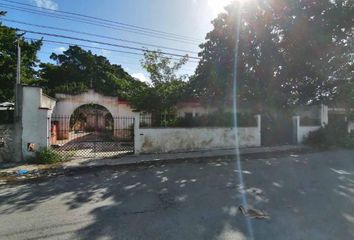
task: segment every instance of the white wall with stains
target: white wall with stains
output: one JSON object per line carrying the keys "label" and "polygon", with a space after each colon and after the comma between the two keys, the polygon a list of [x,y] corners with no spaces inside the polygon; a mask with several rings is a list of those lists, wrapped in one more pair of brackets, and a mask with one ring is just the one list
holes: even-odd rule
{"label": "white wall with stains", "polygon": [[24,159],[34,156],[34,152],[28,149],[29,144],[33,144],[35,150],[46,147],[48,147],[49,143],[50,133],[50,117],[55,106],[55,100],[43,94],[42,89],[38,87],[27,86],[23,86],[22,91],[23,92],[22,99],[22,119],[21,123],[22,133],[22,154]]}
{"label": "white wall with stains", "polygon": [[301,126],[301,123],[300,116],[295,116],[293,117],[294,123],[296,142],[299,143],[303,143],[310,133],[311,132],[313,132],[321,128],[321,126]]}
{"label": "white wall with stains", "polygon": [[[235,132],[233,128],[207,127],[203,128],[140,128],[135,136],[137,140],[135,143],[135,153],[156,153],[179,152],[202,150],[220,149],[235,148]],[[260,121],[260,117],[258,114],[258,126],[252,127],[242,127],[238,128],[239,143],[239,147],[257,147],[261,145]]]}

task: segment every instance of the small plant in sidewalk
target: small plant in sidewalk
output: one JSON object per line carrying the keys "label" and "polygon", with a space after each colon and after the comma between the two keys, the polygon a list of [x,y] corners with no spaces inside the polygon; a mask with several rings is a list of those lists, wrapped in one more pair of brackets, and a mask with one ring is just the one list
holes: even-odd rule
{"label": "small plant in sidewalk", "polygon": [[57,152],[49,148],[42,148],[36,152],[36,154],[34,158],[30,160],[31,163],[40,164],[52,164],[62,162],[66,160],[66,158],[62,156]]}

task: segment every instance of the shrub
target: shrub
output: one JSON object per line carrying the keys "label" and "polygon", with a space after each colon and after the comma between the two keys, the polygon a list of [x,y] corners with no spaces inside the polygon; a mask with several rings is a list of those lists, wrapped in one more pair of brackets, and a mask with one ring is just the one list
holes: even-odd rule
{"label": "shrub", "polygon": [[[172,127],[233,127],[234,123],[233,117],[233,113],[229,112],[219,113],[221,112],[214,112],[216,113],[211,113],[207,115],[203,115],[194,117],[186,117],[174,118],[163,120],[161,126]],[[257,122],[254,114],[244,113],[237,113],[238,127],[244,127],[257,126]]]}
{"label": "shrub", "polygon": [[322,127],[316,131],[310,132],[308,136],[305,141],[305,144],[323,148],[336,147],[347,147],[354,148],[354,140],[347,131],[347,123],[342,120],[332,120],[329,124],[324,127]]}
{"label": "shrub", "polygon": [[354,149],[354,137],[352,136],[346,136],[343,140],[343,147],[347,148]]}
{"label": "shrub", "polygon": [[57,152],[49,148],[42,148],[36,152],[36,154],[34,158],[29,161],[36,164],[50,164],[62,162],[66,159]]}

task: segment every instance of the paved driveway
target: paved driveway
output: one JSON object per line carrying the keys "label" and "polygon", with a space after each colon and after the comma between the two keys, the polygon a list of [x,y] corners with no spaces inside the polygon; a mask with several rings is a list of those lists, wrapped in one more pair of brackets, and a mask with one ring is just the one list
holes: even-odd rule
{"label": "paved driveway", "polygon": [[[42,182],[13,186],[1,186],[0,191],[0,239],[189,239],[246,239],[245,217],[236,210],[241,201],[235,179],[234,162],[230,160],[215,160],[207,162],[188,162],[147,167],[136,169],[110,169],[94,171],[71,176],[60,176]],[[252,220],[255,239],[286,239],[354,239],[354,151],[344,150],[275,158],[243,160],[244,173],[249,199],[253,206],[265,210],[271,214],[271,220]]]}

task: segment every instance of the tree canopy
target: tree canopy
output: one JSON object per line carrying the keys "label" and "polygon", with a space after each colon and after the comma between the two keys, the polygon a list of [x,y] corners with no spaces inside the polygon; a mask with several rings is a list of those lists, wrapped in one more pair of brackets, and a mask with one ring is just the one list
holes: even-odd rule
{"label": "tree canopy", "polygon": [[178,70],[187,62],[188,56],[183,57],[179,60],[173,61],[169,57],[165,56],[159,50],[152,52],[145,52],[144,57],[141,62],[142,67],[148,72],[152,83],[146,88],[139,91],[135,91],[130,98],[132,104],[139,110],[151,112],[155,114],[165,113],[169,112],[174,105],[183,98],[187,84],[186,82],[187,76],[178,74]]}
{"label": "tree canopy", "polygon": [[53,95],[58,92],[76,94],[91,88],[100,93],[111,96],[118,96],[124,98],[130,97],[132,91],[145,87],[145,84],[130,76],[120,65],[112,64],[105,57],[94,54],[90,51],[86,51],[78,46],[71,46],[61,54],[52,53],[50,58],[57,62],[56,64],[46,63],[41,63],[40,75],[42,79],[41,85],[45,88],[47,92]]}
{"label": "tree canopy", "polygon": [[[40,48],[43,42],[39,41],[27,41],[23,38],[22,34],[18,34],[15,29],[4,26],[0,23],[0,91],[0,102],[5,101],[14,101],[14,89],[16,81],[17,55],[17,41],[21,42],[20,43],[21,51],[21,83],[28,84],[35,82],[37,78],[37,73],[35,69],[38,65],[39,61],[36,56],[37,52]],[[6,13],[2,11],[0,14],[3,15]]]}
{"label": "tree canopy", "polygon": [[[301,0],[297,1],[285,0],[271,0],[266,3],[254,0],[249,2],[240,9],[241,15],[239,49],[237,70],[239,78],[237,83],[238,97],[241,101],[254,101],[259,111],[269,106],[284,109],[294,104],[307,104],[331,100],[336,91],[337,81],[344,80],[353,75],[353,72],[349,70],[353,63],[353,2],[342,0]],[[234,59],[236,23],[236,14],[241,5],[235,2],[225,8],[226,12],[221,14],[211,22],[215,28],[206,35],[206,41],[199,46],[203,49],[199,54],[201,60],[197,68],[195,76],[191,79],[191,86],[197,97],[221,107],[226,105],[230,102]]]}

